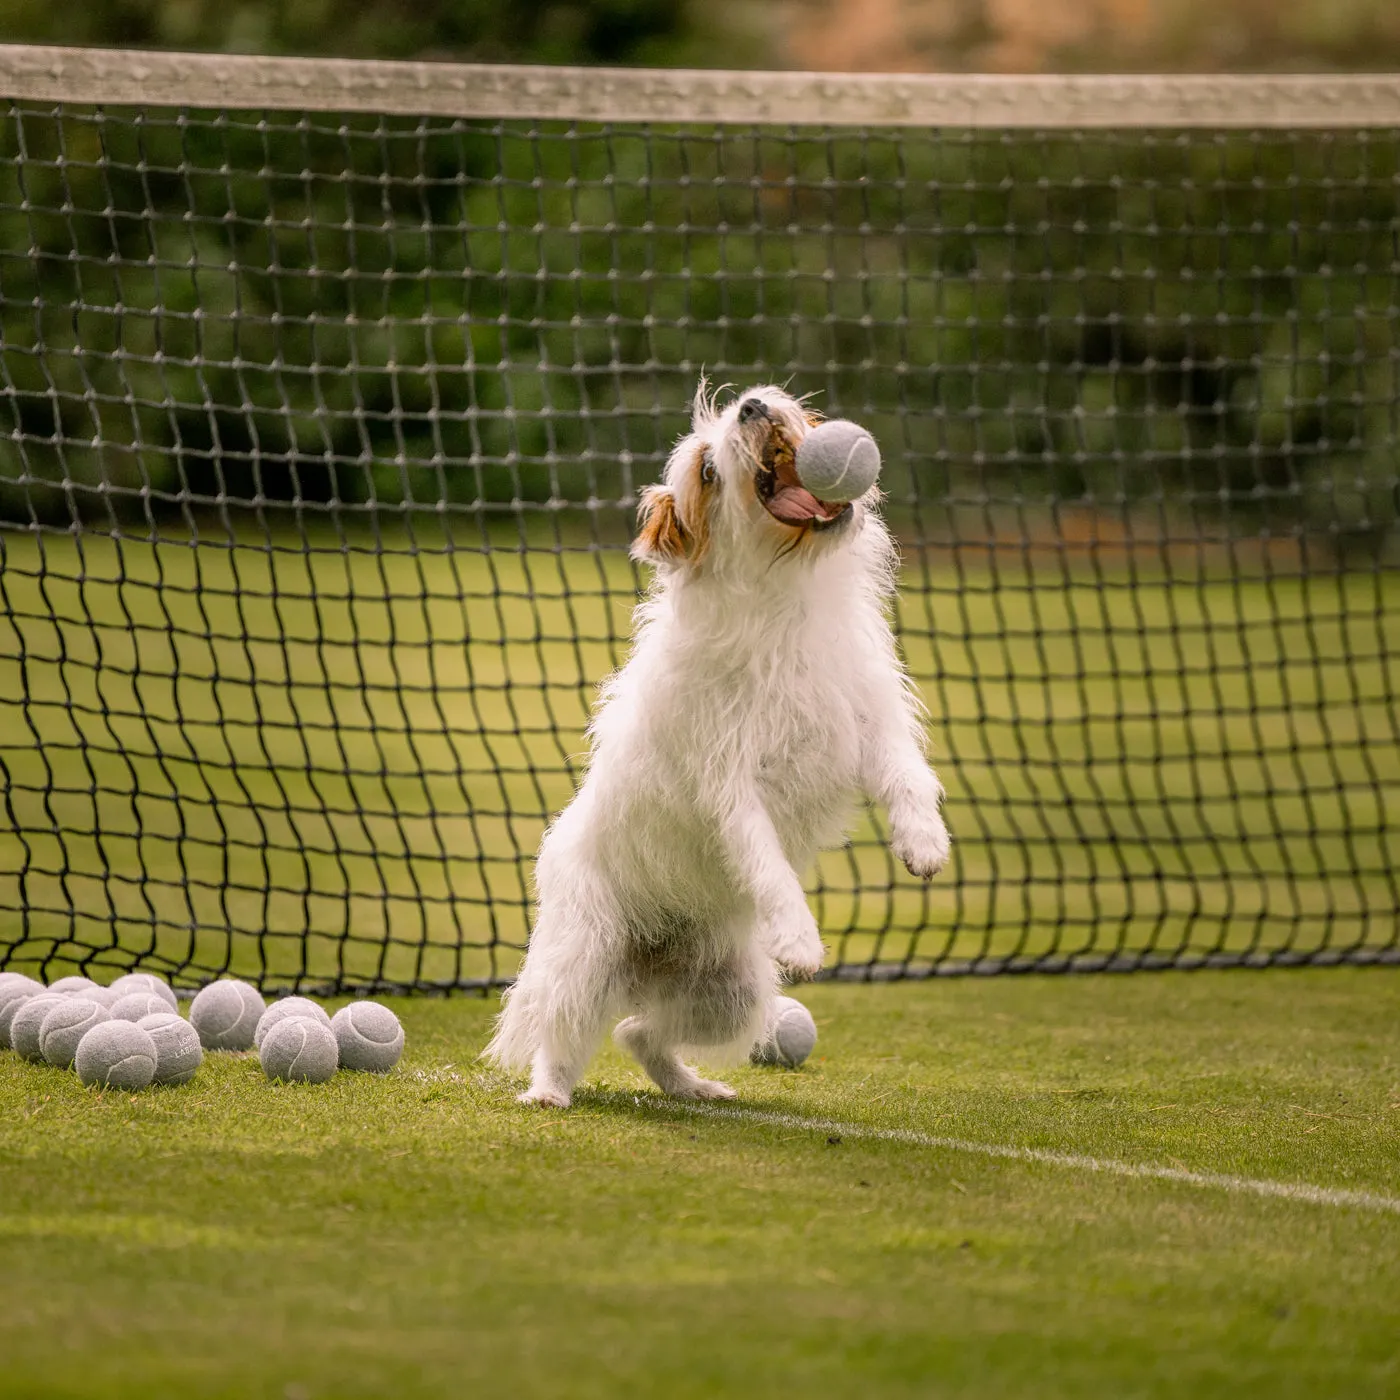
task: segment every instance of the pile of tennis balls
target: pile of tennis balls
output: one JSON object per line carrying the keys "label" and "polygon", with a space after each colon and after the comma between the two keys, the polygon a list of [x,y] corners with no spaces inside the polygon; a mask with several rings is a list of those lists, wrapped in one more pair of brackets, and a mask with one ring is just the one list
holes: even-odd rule
{"label": "pile of tennis balls", "polygon": [[22,974],[0,971],[0,1050],[9,1048],[28,1061],[74,1070],[83,1085],[135,1090],[154,1084],[181,1085],[193,1079],[208,1051],[256,1051],[267,1078],[290,1082],[324,1083],[340,1069],[386,1073],[400,1061],[405,1035],[395,1013],[378,1002],[358,1000],[331,1016],[311,998],[293,996],[267,1004],[254,986],[233,978],[207,984],[192,1000],[188,1021],[180,1016],[177,996],[168,984],[152,973],[128,973],[105,987],[83,976],[65,977],[48,986]]}

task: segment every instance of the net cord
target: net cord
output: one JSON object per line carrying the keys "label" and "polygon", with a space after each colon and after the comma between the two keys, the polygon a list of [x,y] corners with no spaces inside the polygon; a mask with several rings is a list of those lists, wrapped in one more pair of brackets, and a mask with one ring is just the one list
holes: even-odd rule
{"label": "net cord", "polygon": [[1125,125],[1180,129],[1355,129],[1400,126],[1400,74],[1254,75],[1034,75],[853,74],[558,67],[230,55],[0,44],[0,92],[11,99],[42,102],[575,121],[1015,129],[1113,130]]}

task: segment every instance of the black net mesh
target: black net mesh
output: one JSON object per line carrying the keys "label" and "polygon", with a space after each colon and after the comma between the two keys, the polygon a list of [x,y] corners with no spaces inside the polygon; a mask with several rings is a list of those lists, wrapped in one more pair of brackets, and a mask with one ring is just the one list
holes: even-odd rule
{"label": "black net mesh", "polygon": [[638,487],[656,477],[701,370],[736,386],[776,379],[871,428],[884,447],[889,518],[902,542],[901,643],[926,700],[957,847],[954,867],[926,889],[890,859],[878,811],[818,867],[810,885],[837,975],[1391,959],[1397,954],[1400,590],[1394,570],[1400,418],[1400,132],[1001,133],[518,123],[9,105],[0,142],[0,965],[29,970],[145,966],[190,984],[228,970],[277,986],[479,986],[510,977],[528,932],[530,861],[546,821],[571,795],[594,686],[623,655],[640,578],[626,555]]}

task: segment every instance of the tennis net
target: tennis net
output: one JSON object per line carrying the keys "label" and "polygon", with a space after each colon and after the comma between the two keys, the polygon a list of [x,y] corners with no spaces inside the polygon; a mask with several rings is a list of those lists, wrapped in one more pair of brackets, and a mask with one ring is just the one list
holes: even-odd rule
{"label": "tennis net", "polygon": [[1400,79],[944,78],[633,72],[230,58],[4,47],[0,59],[0,965],[31,970],[150,967],[189,985],[230,970],[276,988],[484,987],[510,977],[528,933],[530,865],[541,831],[577,781],[594,687],[622,659],[641,578],[626,553],[639,488],[656,477],[701,372],[737,387],[777,379],[876,433],[904,568],[895,621],[926,700],[957,853],[951,870],[927,887],[902,874],[874,811],[810,879],[835,977],[1397,960],[1400,635],[1396,532],[1400,495]]}

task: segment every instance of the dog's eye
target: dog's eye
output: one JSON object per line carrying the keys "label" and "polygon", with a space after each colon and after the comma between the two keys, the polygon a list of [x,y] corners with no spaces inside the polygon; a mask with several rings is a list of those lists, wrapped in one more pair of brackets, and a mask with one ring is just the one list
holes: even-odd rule
{"label": "dog's eye", "polygon": [[706,452],[702,459],[700,474],[701,482],[706,485],[711,484],[716,480],[717,472],[713,457],[710,453]]}

